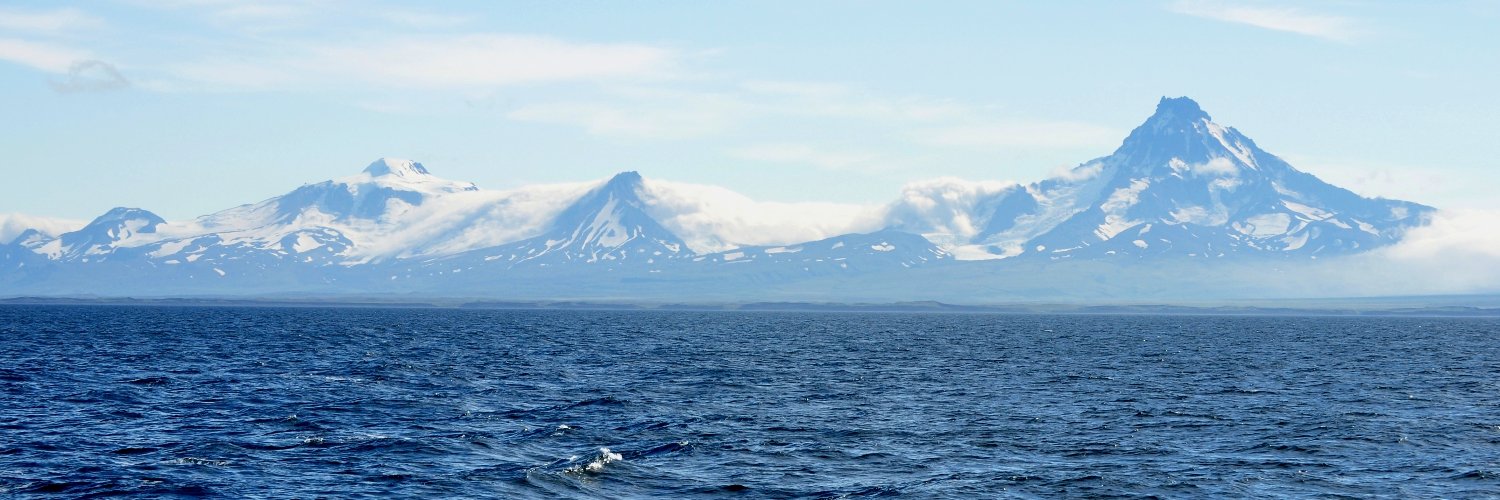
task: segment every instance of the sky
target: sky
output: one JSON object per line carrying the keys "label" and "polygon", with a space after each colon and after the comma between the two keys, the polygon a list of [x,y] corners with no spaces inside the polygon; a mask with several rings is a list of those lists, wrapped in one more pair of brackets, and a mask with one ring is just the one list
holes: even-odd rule
{"label": "sky", "polygon": [[377,157],[415,158],[437,175],[493,188],[599,179],[630,169],[654,179],[724,186],[757,200],[876,204],[895,200],[908,182],[949,176],[978,181],[1035,181],[1109,152],[1167,96],[1191,96],[1220,123],[1235,127],[1296,167],[1365,195],[1407,199],[1447,209],[1495,211],[1500,168],[1494,150],[1500,125],[1500,2],[1219,2],[1215,1],[1063,2],[948,1],[578,2],[567,1],[386,3],[370,1],[104,0],[82,3],[9,1],[0,7],[1,150],[6,152],[0,212],[87,220],[115,206],[140,206],[170,219],[185,219],[282,194],[303,184],[355,174]]}

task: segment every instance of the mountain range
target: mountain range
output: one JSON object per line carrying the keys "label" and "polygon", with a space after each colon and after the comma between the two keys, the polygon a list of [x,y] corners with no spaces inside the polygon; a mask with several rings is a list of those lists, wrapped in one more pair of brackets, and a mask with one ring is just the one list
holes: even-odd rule
{"label": "mountain range", "polygon": [[[601,182],[494,191],[436,176],[418,162],[381,158],[353,176],[305,185],[281,196],[185,221],[168,221],[142,208],[114,208],[75,231],[58,233],[38,226],[0,245],[0,295],[82,295],[129,296],[302,294],[466,296],[504,298],[668,299],[813,297],[834,289],[888,289],[894,298],[923,298],[922,288],[979,289],[1067,276],[1087,287],[1089,272],[1223,263],[1292,262],[1355,254],[1399,241],[1407,229],[1423,224],[1434,209],[1411,202],[1363,197],[1294,168],[1235,129],[1218,125],[1192,99],[1163,97],[1152,116],[1132,131],[1112,154],[1083,163],[1061,175],[1034,183],[994,186],[957,197],[940,182],[916,186],[866,220],[830,226],[858,230],[805,241],[754,242],[725,229],[727,222],[681,210],[682,190],[628,171]],[[1004,283],[983,282],[1008,269]]]}

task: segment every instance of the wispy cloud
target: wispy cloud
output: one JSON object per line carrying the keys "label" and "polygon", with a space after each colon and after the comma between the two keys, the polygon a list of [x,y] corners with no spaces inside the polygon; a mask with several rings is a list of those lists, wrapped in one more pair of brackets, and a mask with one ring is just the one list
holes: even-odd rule
{"label": "wispy cloud", "polygon": [[58,73],[66,73],[79,61],[93,58],[88,52],[52,43],[10,38],[0,38],[0,60],[6,61],[27,66],[47,72]]}
{"label": "wispy cloud", "polygon": [[[843,124],[840,129],[847,133],[854,127],[919,143],[937,145],[1044,147],[1114,144],[1121,132],[1082,123],[1014,120],[999,122],[989,119],[990,107],[912,96],[885,96],[838,84],[779,81],[721,82],[697,81],[691,90],[671,82],[663,85],[604,88],[604,98],[586,101],[572,100],[527,104],[508,114],[511,119],[577,126],[594,135],[666,139],[695,138],[767,123],[804,127],[814,123]],[[801,142],[778,140],[775,148],[763,150],[760,146],[733,151],[740,157],[778,161],[796,156],[805,161],[814,157],[785,144]],[[849,161],[841,155],[839,161],[824,157],[813,163],[828,167]]]}
{"label": "wispy cloud", "polygon": [[935,146],[950,146],[999,149],[1004,148],[1045,148],[1106,147],[1117,145],[1122,133],[1111,128],[1085,123],[1057,121],[1009,120],[985,123],[965,124],[924,129],[913,133],[913,139],[919,143]]}
{"label": "wispy cloud", "polygon": [[1466,183],[1449,178],[1443,171],[1419,166],[1339,161],[1334,161],[1312,156],[1291,154],[1282,156],[1294,166],[1333,184],[1350,190],[1367,197],[1382,197],[1415,201],[1421,203],[1430,203],[1435,199],[1447,199],[1451,200],[1464,198]]}
{"label": "wispy cloud", "polygon": [[750,81],[739,84],[745,98],[758,102],[757,107],[764,106],[765,102],[775,103],[777,112],[780,114],[918,123],[955,118],[969,113],[971,109],[953,101],[916,97],[894,97],[875,94],[852,86],[822,82],[769,81]]}
{"label": "wispy cloud", "polygon": [[953,168],[938,158],[964,155],[1090,148],[1107,150],[1117,144],[1124,131],[1086,123],[1033,120],[1000,114],[997,106],[911,96],[887,96],[850,86],[815,82],[720,81],[700,78],[687,82],[672,80],[644,86],[602,88],[602,94],[586,100],[571,99],[523,104],[506,114],[511,120],[577,127],[587,134],[625,141],[694,141],[722,152],[726,157],[766,165],[805,167],[821,170],[884,174],[921,168]]}
{"label": "wispy cloud", "polygon": [[1218,1],[1182,0],[1171,4],[1170,9],[1177,13],[1204,18],[1253,26],[1261,28],[1304,35],[1344,43],[1353,43],[1366,32],[1355,19],[1339,16],[1309,12],[1298,8],[1235,4]]}
{"label": "wispy cloud", "polygon": [[131,65],[152,78],[142,78],[141,87],[156,90],[250,91],[450,89],[658,76],[670,73],[681,54],[669,47],[647,43],[579,41],[553,36],[478,29],[468,26],[476,17],[414,7],[390,7],[335,0],[313,2],[284,0],[122,0],[143,8],[191,18],[207,30],[188,50],[166,52],[170,57]]}
{"label": "wispy cloud", "polygon": [[85,225],[87,221],[47,217],[40,217],[17,213],[0,213],[0,244],[7,244],[28,229],[35,229],[48,236],[56,236],[66,232],[77,230]]}
{"label": "wispy cloud", "polygon": [[377,18],[399,25],[423,29],[450,28],[467,24],[473,20],[471,16],[454,15],[403,9],[374,10],[371,15]]}
{"label": "wispy cloud", "polygon": [[370,28],[386,25],[399,29],[427,30],[432,29],[450,29],[469,24],[477,18],[476,16],[447,13],[414,7],[389,7],[367,2],[352,2],[345,0],[304,1],[300,0],[118,0],[144,9],[181,12],[196,16],[203,22],[231,32],[246,34],[258,34],[309,31],[327,32],[341,22],[351,22]]}
{"label": "wispy cloud", "polygon": [[879,159],[879,155],[871,153],[843,151],[834,151],[803,144],[770,143],[731,149],[731,155],[744,159],[767,162],[814,166],[825,169],[836,170],[865,166]]}
{"label": "wispy cloud", "polygon": [[590,135],[634,139],[682,139],[699,137],[723,132],[732,126],[732,113],[720,108],[663,107],[659,108],[629,106],[600,102],[557,102],[523,106],[508,113],[507,117],[513,120],[580,127]]}
{"label": "wispy cloud", "polygon": [[625,43],[579,43],[549,37],[495,34],[475,34],[454,36],[410,37],[390,39],[384,43],[314,47],[311,62],[343,75],[413,86],[494,85],[588,79],[648,74],[664,70],[674,57],[671,50],[648,45]]}
{"label": "wispy cloud", "polygon": [[362,85],[391,88],[443,88],[524,84],[658,75],[667,72],[677,54],[670,49],[650,45],[627,43],[580,43],[551,37],[488,33],[456,35],[388,36],[363,41],[331,43],[308,41],[287,41],[260,53],[208,58],[195,62],[176,65],[172,70],[176,76],[192,83],[217,87],[259,89],[270,88]]}
{"label": "wispy cloud", "polygon": [[0,30],[21,31],[39,33],[54,33],[94,28],[104,25],[103,21],[78,9],[68,8],[49,10],[24,10],[9,8],[0,8]]}
{"label": "wispy cloud", "polygon": [[202,23],[231,31],[243,33],[263,33],[290,30],[328,25],[331,16],[352,17],[378,11],[372,8],[360,9],[350,9],[336,1],[240,0],[118,0],[142,9],[182,12],[198,16]]}

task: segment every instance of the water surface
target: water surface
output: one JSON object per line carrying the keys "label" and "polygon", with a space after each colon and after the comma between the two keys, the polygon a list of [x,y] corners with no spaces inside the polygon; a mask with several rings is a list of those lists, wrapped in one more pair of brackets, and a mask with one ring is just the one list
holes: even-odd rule
{"label": "water surface", "polygon": [[0,306],[0,495],[49,492],[72,496],[115,494],[259,497],[457,496],[540,497],[858,497],[891,494],[943,498],[1013,496],[1500,496],[1500,321],[1490,319],[674,312],[506,311],[382,309]]}

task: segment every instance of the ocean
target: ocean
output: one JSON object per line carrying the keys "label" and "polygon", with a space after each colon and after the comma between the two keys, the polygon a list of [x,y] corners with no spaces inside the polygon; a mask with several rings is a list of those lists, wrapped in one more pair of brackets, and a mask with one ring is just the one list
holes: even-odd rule
{"label": "ocean", "polygon": [[73,497],[116,495],[272,498],[445,497],[554,498],[846,498],[897,495],[919,498],[1057,497],[1500,497],[1500,319],[1446,318],[613,311],[0,305],[0,497],[44,493]]}

